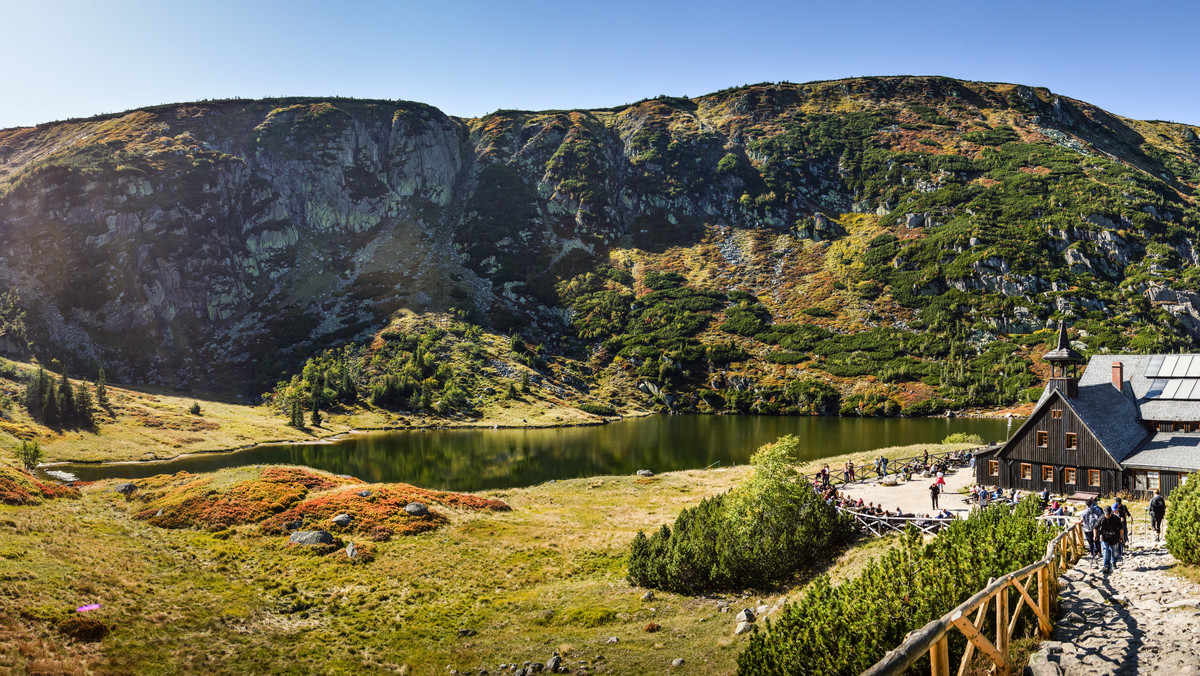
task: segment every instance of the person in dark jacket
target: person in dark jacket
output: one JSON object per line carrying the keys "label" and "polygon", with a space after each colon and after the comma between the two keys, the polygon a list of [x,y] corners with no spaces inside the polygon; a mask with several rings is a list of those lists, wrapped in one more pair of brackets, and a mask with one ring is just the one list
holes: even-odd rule
{"label": "person in dark jacket", "polygon": [[1103,571],[1106,575],[1111,572],[1116,564],[1117,549],[1124,538],[1125,534],[1121,519],[1111,506],[1105,509],[1105,516],[1099,524],[1099,532],[1103,554]]}
{"label": "person in dark jacket", "polygon": [[1165,499],[1161,495],[1160,490],[1155,490],[1153,498],[1149,502],[1148,509],[1151,521],[1151,526],[1155,533],[1155,542],[1157,543],[1161,537],[1161,525],[1166,512],[1167,506]]}
{"label": "person in dark jacket", "polygon": [[1121,558],[1124,554],[1124,548],[1130,533],[1128,524],[1130,513],[1126,505],[1124,505],[1121,498],[1117,496],[1112,507],[1113,513],[1121,519],[1123,535],[1117,549],[1117,556]]}
{"label": "person in dark jacket", "polygon": [[940,486],[938,482],[933,482],[930,487],[931,500],[933,509],[938,509],[938,499],[940,492]]}

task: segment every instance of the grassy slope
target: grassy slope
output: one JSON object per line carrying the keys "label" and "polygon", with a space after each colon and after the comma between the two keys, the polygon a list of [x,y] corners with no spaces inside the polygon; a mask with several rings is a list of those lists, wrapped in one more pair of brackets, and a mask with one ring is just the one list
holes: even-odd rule
{"label": "grassy slope", "polygon": [[[627,544],[635,532],[670,522],[681,509],[738,484],[751,470],[745,466],[720,470],[676,472],[649,479],[622,476],[572,480],[486,494],[513,506],[509,513],[451,512],[450,525],[438,532],[377,544],[377,559],[368,565],[349,565],[342,556],[320,558],[287,549],[284,538],[259,535],[256,527],[241,527],[229,537],[196,531],[166,531],[129,518],[133,510],[104,483],[85,487],[81,500],[52,500],[35,507],[0,508],[0,667],[56,670],[155,673],[170,671],[308,673],[319,670],[441,674],[447,666],[475,670],[513,661],[546,661],[554,650],[568,649],[570,661],[589,660],[600,672],[637,673],[664,670],[678,656],[696,673],[730,673],[745,637],[734,637],[732,615],[718,612],[714,601],[663,593],[647,604],[623,579]],[[94,615],[113,630],[101,644],[69,643],[52,627],[86,602],[103,605]],[[891,544],[873,540],[827,563],[833,576],[842,577]],[[798,585],[769,594],[729,598],[733,606],[771,603],[802,588]],[[643,631],[651,620],[664,628],[655,634]],[[911,454],[911,449],[894,449],[889,455]],[[859,462],[879,452],[854,454]],[[464,627],[479,633],[459,638]]]}
{"label": "grassy slope", "polygon": [[[310,442],[356,429],[415,426],[550,426],[598,422],[602,419],[574,408],[536,388],[514,400],[504,400],[496,396],[481,407],[481,418],[469,419],[456,416],[401,415],[369,407],[360,406],[337,412],[322,412],[325,419],[320,428],[295,429],[286,425],[287,418],[267,405],[251,406],[206,393],[188,395],[148,386],[107,386],[110,406],[93,408],[97,430],[57,430],[35,423],[17,402],[25,384],[0,377],[0,394],[13,402],[10,410],[0,415],[0,448],[13,448],[22,439],[39,439],[47,462],[70,461],[89,462],[159,460],[182,454],[228,450],[265,442]],[[190,415],[189,410],[193,403],[201,404],[201,416]],[[16,368],[29,372],[34,365],[17,363]]]}

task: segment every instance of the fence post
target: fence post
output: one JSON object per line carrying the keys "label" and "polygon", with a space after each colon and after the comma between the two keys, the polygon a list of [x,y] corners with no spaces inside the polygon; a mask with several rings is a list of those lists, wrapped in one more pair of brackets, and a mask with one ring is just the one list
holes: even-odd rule
{"label": "fence post", "polygon": [[996,648],[1004,663],[998,666],[999,673],[1008,674],[1010,670],[1008,663],[1009,635],[1008,636],[1009,590],[1006,584],[998,593],[996,611]]}
{"label": "fence post", "polygon": [[[1043,612],[1047,617],[1051,617],[1051,597],[1050,582],[1051,566],[1047,565],[1042,568],[1038,571],[1038,602]],[[1053,627],[1039,623],[1039,629],[1043,638],[1049,638]]]}
{"label": "fence post", "polygon": [[951,676],[949,662],[948,635],[943,635],[938,641],[931,646],[929,651],[931,664],[931,676]]}

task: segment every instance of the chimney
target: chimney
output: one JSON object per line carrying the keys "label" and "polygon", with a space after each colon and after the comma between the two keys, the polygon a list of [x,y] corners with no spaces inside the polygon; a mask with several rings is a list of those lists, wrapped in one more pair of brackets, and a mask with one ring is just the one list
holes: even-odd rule
{"label": "chimney", "polygon": [[1111,366],[1112,372],[1112,384],[1118,391],[1122,391],[1123,375],[1123,364],[1120,362],[1113,362]]}

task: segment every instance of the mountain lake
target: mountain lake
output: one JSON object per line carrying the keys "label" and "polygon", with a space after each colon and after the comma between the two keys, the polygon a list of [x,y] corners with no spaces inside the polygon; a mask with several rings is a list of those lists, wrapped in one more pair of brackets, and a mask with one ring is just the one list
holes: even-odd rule
{"label": "mountain lake", "polygon": [[182,471],[201,473],[228,467],[270,464],[304,465],[373,482],[404,482],[431,489],[468,491],[528,486],[551,480],[614,474],[629,474],[645,468],[656,472],[745,464],[757,448],[786,434],[799,435],[806,460],[891,446],[938,442],[952,433],[978,434],[986,441],[1003,440],[1020,425],[1022,419],[792,417],[717,415],[659,415],[627,419],[595,427],[424,429],[349,434],[333,441],[303,444],[270,444],[230,452],[187,455],[172,460],[142,463],[66,464],[49,467],[59,479],[64,472],[84,481],[116,478],[133,479]]}

